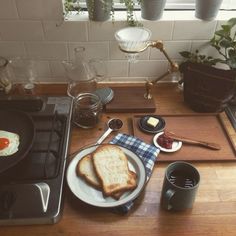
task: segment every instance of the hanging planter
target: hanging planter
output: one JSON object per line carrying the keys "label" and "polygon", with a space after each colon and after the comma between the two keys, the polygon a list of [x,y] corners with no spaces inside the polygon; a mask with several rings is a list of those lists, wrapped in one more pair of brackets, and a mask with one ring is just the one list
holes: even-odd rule
{"label": "hanging planter", "polygon": [[87,7],[89,16],[89,19],[93,21],[105,21],[110,19],[113,6],[113,0],[86,0]]}
{"label": "hanging planter", "polygon": [[224,0],[196,0],[195,11],[195,16],[200,19],[208,21],[214,20],[217,15],[221,5],[223,1]]}
{"label": "hanging planter", "polygon": [[150,20],[157,20],[161,18],[162,17],[166,2],[166,0],[140,0],[141,10],[141,16],[143,19]]}

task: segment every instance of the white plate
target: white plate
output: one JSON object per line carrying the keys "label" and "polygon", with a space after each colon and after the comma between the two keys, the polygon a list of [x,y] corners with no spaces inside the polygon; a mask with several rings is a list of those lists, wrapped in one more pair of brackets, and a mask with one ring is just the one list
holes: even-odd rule
{"label": "white plate", "polygon": [[116,207],[124,204],[134,199],[139,195],[143,188],[145,184],[146,180],[146,170],[144,165],[141,159],[135,154],[126,148],[120,147],[126,155],[128,159],[129,169],[137,173],[137,187],[133,191],[129,191],[123,194],[119,200],[116,200],[110,197],[104,197],[101,191],[98,190],[87,184],[81,177],[77,176],[76,171],[76,167],[79,161],[86,155],[93,152],[98,146],[93,146],[85,149],[78,153],[73,159],[70,163],[67,170],[67,182],[70,189],[76,197],[88,204],[95,206],[102,207]]}
{"label": "white plate", "polygon": [[175,141],[172,143],[172,147],[173,148],[169,149],[164,148],[158,144],[157,139],[158,137],[164,133],[165,132],[161,132],[159,133],[158,133],[154,136],[153,141],[154,145],[159,148],[160,148],[161,151],[166,152],[174,152],[179,150],[182,146],[182,142],[180,141]]}

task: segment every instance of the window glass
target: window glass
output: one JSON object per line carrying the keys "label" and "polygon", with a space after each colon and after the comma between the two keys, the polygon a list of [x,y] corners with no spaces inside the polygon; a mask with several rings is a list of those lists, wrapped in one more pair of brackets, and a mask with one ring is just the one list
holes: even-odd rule
{"label": "window glass", "polygon": [[[180,9],[178,10],[184,9],[182,10],[189,9],[194,9],[195,7],[195,0],[166,0],[166,5],[165,9],[169,10],[174,9]],[[229,10],[236,9],[236,0],[223,0],[223,2],[221,6],[221,9]],[[71,4],[75,6],[77,6],[77,2],[79,2],[79,4],[82,8],[86,8],[86,1],[84,0],[63,0],[64,4],[66,2]],[[121,0],[113,0],[115,4],[115,9],[124,9],[124,4],[120,3],[123,1]],[[139,9],[140,7],[138,3],[138,0],[134,0],[135,3],[136,1],[135,8],[135,9]]]}

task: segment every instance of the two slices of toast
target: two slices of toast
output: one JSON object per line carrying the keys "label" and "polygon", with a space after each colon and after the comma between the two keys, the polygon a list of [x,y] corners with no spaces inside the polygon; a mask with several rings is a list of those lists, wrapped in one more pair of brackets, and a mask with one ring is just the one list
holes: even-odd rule
{"label": "two slices of toast", "polygon": [[77,166],[77,174],[82,177],[91,185],[98,189],[102,190],[105,196],[110,196],[118,200],[122,194],[126,191],[136,188],[137,184],[137,178],[135,173],[129,170],[128,164],[128,160],[125,154],[122,149],[115,145],[111,144],[106,144],[99,147],[92,153],[82,158],[79,162]]}

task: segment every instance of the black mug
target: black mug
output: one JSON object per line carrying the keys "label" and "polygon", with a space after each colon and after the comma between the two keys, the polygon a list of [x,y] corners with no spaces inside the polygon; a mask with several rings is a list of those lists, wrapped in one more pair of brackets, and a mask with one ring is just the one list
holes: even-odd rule
{"label": "black mug", "polygon": [[180,161],[176,161],[168,166],[166,170],[162,189],[161,200],[161,205],[164,209],[169,210],[179,211],[189,209],[187,208],[192,208],[196,195],[200,180],[200,175],[197,169],[192,165],[186,162]]}

